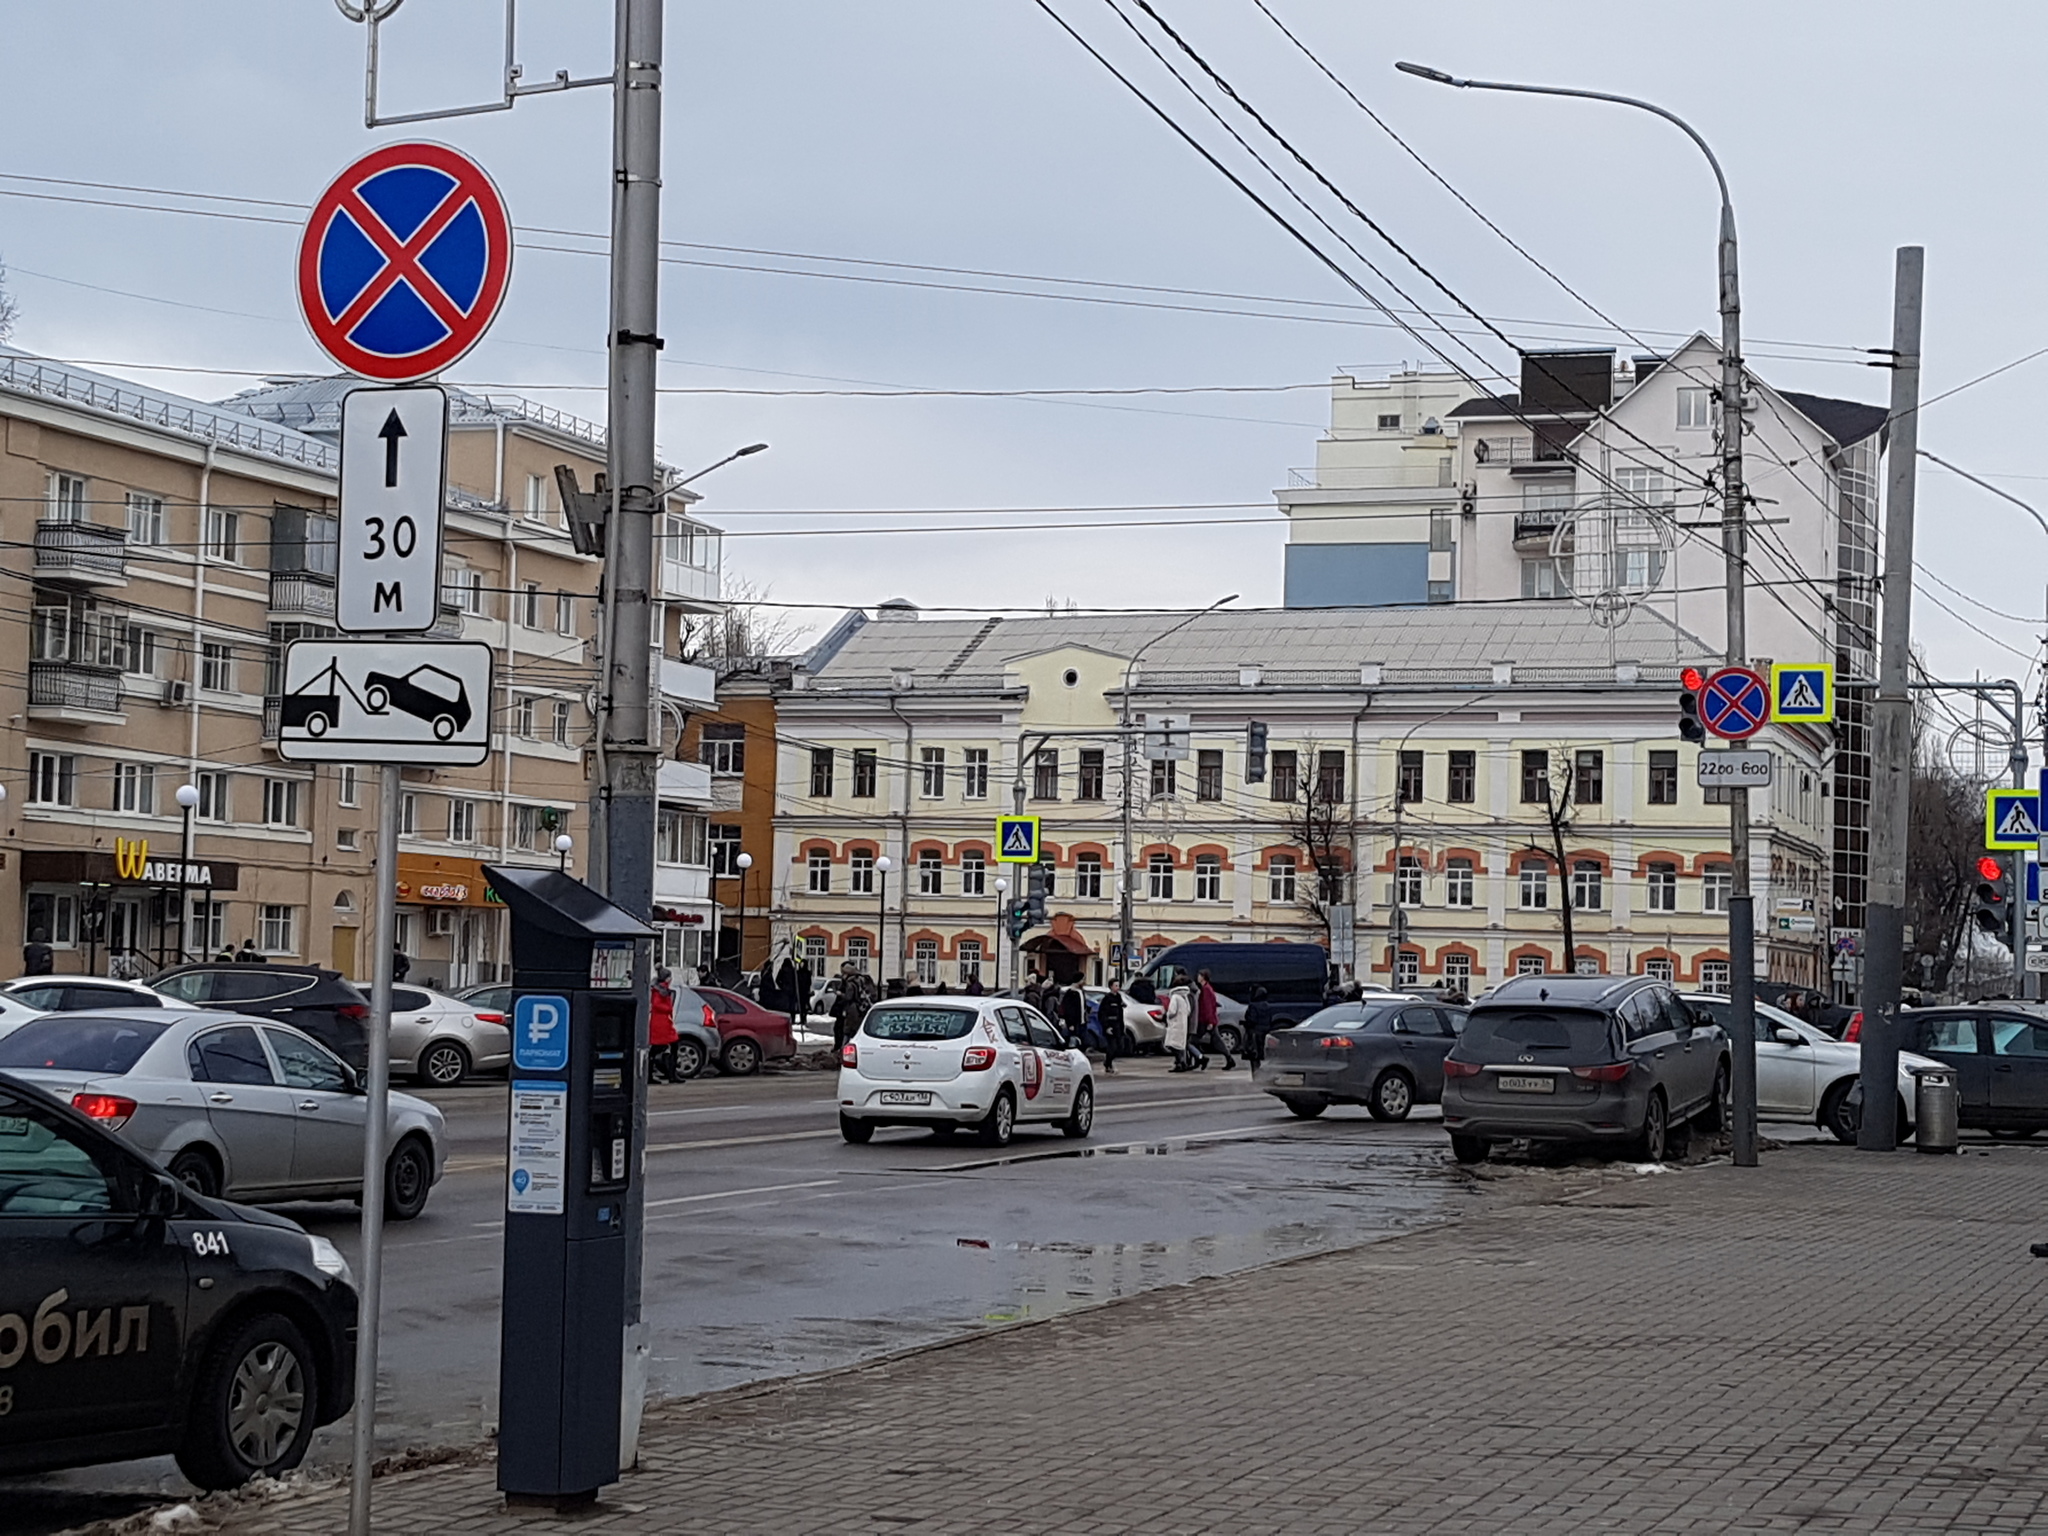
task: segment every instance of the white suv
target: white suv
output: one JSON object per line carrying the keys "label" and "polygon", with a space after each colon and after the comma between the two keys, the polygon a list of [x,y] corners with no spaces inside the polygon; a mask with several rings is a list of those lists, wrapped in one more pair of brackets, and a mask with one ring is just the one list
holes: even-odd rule
{"label": "white suv", "polygon": [[1019,1121],[1055,1122],[1068,1137],[1087,1137],[1092,1126],[1094,1098],[1091,1064],[1083,1051],[1066,1047],[1059,1032],[1031,1006],[1010,999],[960,996],[893,1000],[876,1005],[841,1051],[838,1090],[840,1129],[848,1143],[868,1143],[877,1125],[922,1125],[942,1136],[973,1127],[987,1146],[1007,1146]]}

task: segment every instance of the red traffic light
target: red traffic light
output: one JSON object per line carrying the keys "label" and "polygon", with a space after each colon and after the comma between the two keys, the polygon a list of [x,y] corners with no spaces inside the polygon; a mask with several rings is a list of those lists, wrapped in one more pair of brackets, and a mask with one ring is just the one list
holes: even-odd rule
{"label": "red traffic light", "polygon": [[1977,860],[1977,870],[1982,880],[1995,883],[2004,877],[2005,871],[2003,863],[1999,858],[1986,854]]}
{"label": "red traffic light", "polygon": [[1704,688],[1705,676],[1696,667],[1685,667],[1681,674],[1681,684],[1687,690],[1696,692]]}

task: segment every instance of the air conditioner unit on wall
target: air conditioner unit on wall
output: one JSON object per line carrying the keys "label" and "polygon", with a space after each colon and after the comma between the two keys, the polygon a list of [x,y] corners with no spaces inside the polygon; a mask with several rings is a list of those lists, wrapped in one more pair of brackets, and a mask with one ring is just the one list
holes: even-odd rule
{"label": "air conditioner unit on wall", "polygon": [[163,683],[162,702],[164,706],[183,706],[190,700],[190,684],[182,680],[167,680]]}
{"label": "air conditioner unit on wall", "polygon": [[425,932],[432,937],[447,937],[453,933],[455,914],[452,908],[435,908],[427,911],[425,915]]}

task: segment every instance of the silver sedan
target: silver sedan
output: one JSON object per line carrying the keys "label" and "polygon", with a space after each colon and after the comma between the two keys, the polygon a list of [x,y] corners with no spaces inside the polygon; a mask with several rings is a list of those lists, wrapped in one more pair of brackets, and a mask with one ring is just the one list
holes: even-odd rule
{"label": "silver sedan", "polygon": [[511,1062],[511,1034],[503,1011],[417,987],[398,984],[392,990],[391,1069],[394,1075],[409,1074],[423,1085],[444,1088],[458,1086],[474,1072],[502,1070]]}
{"label": "silver sedan", "polygon": [[[360,1197],[366,1103],[357,1074],[324,1046],[293,1027],[262,1018],[190,1009],[133,1009],[110,1012],[46,1014],[0,1039],[0,1069],[51,1092],[159,1161],[186,1184],[203,1193],[254,1203]],[[385,1190],[388,1215],[401,1221],[418,1215],[444,1168],[444,1117],[435,1106],[401,1093],[390,1094]]]}

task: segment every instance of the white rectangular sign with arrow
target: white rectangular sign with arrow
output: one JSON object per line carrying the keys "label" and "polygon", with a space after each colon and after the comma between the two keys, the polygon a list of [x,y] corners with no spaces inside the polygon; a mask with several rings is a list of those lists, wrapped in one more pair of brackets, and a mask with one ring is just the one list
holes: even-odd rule
{"label": "white rectangular sign with arrow", "polygon": [[336,623],[349,632],[420,632],[432,626],[438,613],[448,440],[449,402],[445,391],[432,385],[403,388],[357,388],[343,398],[339,500],[340,534]]}
{"label": "white rectangular sign with arrow", "polygon": [[287,760],[468,766],[482,764],[490,753],[492,649],[485,643],[452,641],[310,639],[292,642],[286,650],[276,736],[278,754]]}

